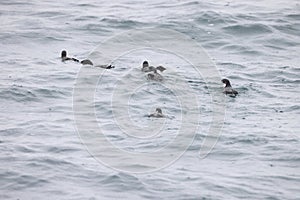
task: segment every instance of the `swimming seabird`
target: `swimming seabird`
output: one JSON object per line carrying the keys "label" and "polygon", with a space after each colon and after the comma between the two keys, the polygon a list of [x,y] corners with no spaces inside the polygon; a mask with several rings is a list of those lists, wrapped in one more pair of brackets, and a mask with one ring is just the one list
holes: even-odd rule
{"label": "swimming seabird", "polygon": [[235,97],[238,93],[237,91],[233,89],[231,85],[229,80],[227,79],[223,79],[220,81],[225,84],[224,88],[223,93],[227,95],[228,94],[230,96]]}

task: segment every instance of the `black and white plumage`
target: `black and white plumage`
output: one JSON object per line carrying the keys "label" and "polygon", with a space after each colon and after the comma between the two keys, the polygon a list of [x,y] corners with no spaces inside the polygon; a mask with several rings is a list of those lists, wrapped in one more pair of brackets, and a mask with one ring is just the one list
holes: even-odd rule
{"label": "black and white plumage", "polygon": [[148,81],[149,80],[156,81],[160,81],[160,82],[164,80],[163,76],[156,72],[152,72],[154,73],[148,73],[147,76]]}
{"label": "black and white plumage", "polygon": [[63,50],[61,53],[61,59],[63,62],[66,61],[71,60],[77,62],[79,62],[79,60],[75,58],[73,58],[67,57],[67,53],[66,50]]}
{"label": "black and white plumage", "polygon": [[106,69],[111,69],[115,67],[112,65],[98,65],[94,66],[93,62],[92,61],[88,59],[83,59],[85,60],[80,61],[77,59],[72,57],[71,59],[71,57],[67,57],[67,53],[66,50],[63,50],[61,53],[61,58],[63,62],[66,61],[71,60],[82,64],[83,65],[89,65],[96,67],[98,67]]}
{"label": "black and white plumage", "polygon": [[165,70],[166,70],[166,68],[162,66],[155,67],[151,66],[150,67],[148,61],[144,61],[142,65],[142,72],[157,72],[158,69],[161,73],[162,72]]}
{"label": "black and white plumage", "polygon": [[148,61],[144,61],[142,65],[142,72],[148,73],[147,75],[147,79],[150,80],[159,81],[163,81],[163,77],[162,75],[158,73],[158,71],[162,72],[167,69],[162,66],[155,67],[151,66],[150,67]]}
{"label": "black and white plumage", "polygon": [[165,117],[162,112],[162,109],[160,108],[156,108],[156,109],[155,113],[153,113],[147,116],[149,117],[160,118],[164,118]]}
{"label": "black and white plumage", "polygon": [[223,93],[230,96],[235,97],[238,93],[237,91],[233,89],[231,85],[229,80],[227,79],[223,79],[220,81],[225,84],[224,88]]}

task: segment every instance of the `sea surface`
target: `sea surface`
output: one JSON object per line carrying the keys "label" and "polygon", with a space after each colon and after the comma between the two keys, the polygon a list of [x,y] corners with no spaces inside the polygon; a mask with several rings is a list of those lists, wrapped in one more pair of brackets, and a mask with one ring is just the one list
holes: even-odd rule
{"label": "sea surface", "polygon": [[[300,0],[254,0],[216,0],[196,1],[188,0],[152,1],[130,0],[41,1],[1,0],[0,6],[0,200],[58,199],[63,200],[142,199],[178,199],[233,200],[244,199],[293,200],[300,199],[300,47]],[[205,76],[196,70],[187,59],[172,53],[172,45],[164,33],[160,33],[166,40],[148,40],[146,44],[159,43],[165,45],[166,49],[143,48],[121,54],[112,61],[115,68],[107,70],[70,61],[62,62],[59,56],[64,48],[71,57],[80,59],[93,58],[94,53],[101,49],[101,43],[132,31],[148,28],[166,29],[178,32],[203,48],[220,78],[220,82],[215,82],[211,88]],[[228,78],[239,93],[235,98],[221,95],[225,111],[216,113],[222,118],[220,131],[216,137],[217,141],[207,156],[201,158],[200,153],[214,119],[213,92],[222,92],[221,78]],[[84,138],[91,122],[96,122],[103,135],[113,146],[105,149],[95,138],[92,148],[97,144],[104,150],[95,156]],[[144,60],[155,66],[162,65],[168,69],[162,73],[164,82],[148,80],[146,74],[139,71]],[[126,152],[144,156],[145,163],[134,163],[122,156],[117,157],[112,153],[114,147]],[[161,107],[167,118],[155,119],[147,117],[157,107]],[[160,153],[167,144],[173,144],[171,148],[174,154],[184,149],[180,157]],[[87,99],[84,90],[93,92],[92,105]],[[153,164],[147,154],[157,155],[159,162]],[[86,103],[89,110],[76,110],[75,106]],[[181,135],[183,143],[190,144],[184,148],[175,140]],[[79,73],[86,70],[88,75],[78,81]],[[83,92],[79,99],[74,99],[77,90]],[[79,123],[87,125],[83,132],[78,127]],[[109,162],[116,158],[120,162],[113,166]],[[201,55],[193,54],[190,57],[202,59]],[[152,130],[152,125],[158,125],[163,128]],[[116,41],[110,45],[127,45]],[[188,54],[192,50],[183,48],[182,51]],[[82,83],[89,87],[79,90]],[[92,85],[92,80],[97,80],[96,85]],[[189,104],[184,106],[180,99]]]}

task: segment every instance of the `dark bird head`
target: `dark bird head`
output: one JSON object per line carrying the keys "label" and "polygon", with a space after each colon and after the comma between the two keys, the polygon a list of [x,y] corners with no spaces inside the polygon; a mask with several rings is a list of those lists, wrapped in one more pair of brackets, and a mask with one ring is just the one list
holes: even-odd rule
{"label": "dark bird head", "polygon": [[61,53],[61,58],[66,58],[67,57],[67,53],[64,49]]}
{"label": "dark bird head", "polygon": [[222,79],[222,81],[221,79],[222,83],[226,84],[225,85],[225,87],[231,87],[230,81],[227,79]]}
{"label": "dark bird head", "polygon": [[149,65],[148,61],[144,61],[143,63],[143,67],[148,67]]}
{"label": "dark bird head", "polygon": [[160,114],[162,114],[162,112],[161,108],[156,108],[156,112]]}

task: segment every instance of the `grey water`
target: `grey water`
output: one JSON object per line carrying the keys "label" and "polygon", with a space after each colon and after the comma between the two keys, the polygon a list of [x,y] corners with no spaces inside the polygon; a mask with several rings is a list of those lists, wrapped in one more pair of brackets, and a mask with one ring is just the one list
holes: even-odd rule
{"label": "grey water", "polygon": [[[300,92],[300,4],[299,0],[279,1],[261,0],[257,1],[235,0],[222,1],[162,0],[147,1],[135,0],[98,1],[94,0],[78,1],[37,1],[1,0],[0,5],[0,67],[0,200],[55,199],[209,199],[213,200],[232,199],[300,199],[300,140],[299,136]],[[114,60],[114,69],[107,70],[85,66],[72,62],[60,62],[60,51],[66,49],[70,55],[82,60],[101,47],[102,42],[119,34],[136,29],[155,27],[170,29],[185,35],[204,49],[220,74],[220,78],[228,78],[239,94],[236,98],[224,96],[225,110],[224,120],[218,141],[207,157],[201,159],[199,152],[213,119],[211,91],[207,88],[204,77],[198,75],[184,59],[165,51],[142,49],[122,55]],[[200,117],[197,122],[189,122],[188,127],[198,127],[193,138],[188,133],[185,139],[194,139],[181,156],[162,168],[146,173],[133,173],[116,169],[104,163],[91,153],[79,134],[74,111],[74,90],[79,72],[86,69],[100,76],[94,95],[93,113],[81,113],[88,116],[93,115],[106,138],[115,146],[129,152],[139,153],[156,152],[176,139],[185,115],[178,99],[190,91],[197,96],[198,110]],[[139,70],[144,59],[155,65],[163,65],[168,69],[162,73],[167,82],[186,77],[191,90],[175,92],[159,83],[147,80],[145,75]],[[132,124],[123,127],[146,129],[148,124],[164,123],[164,130],[152,133],[151,138],[137,138],[123,132],[121,123],[124,119]],[[129,99],[117,92],[121,86],[129,86],[127,79],[141,84],[132,94]],[[150,119],[146,116],[157,108],[161,106],[168,119]],[[146,169],[147,164],[134,165],[121,158],[119,163],[129,168]],[[123,107],[110,108],[113,100],[126,107],[126,114],[117,115]],[[222,92],[221,80],[214,90]],[[172,75],[171,70],[177,70],[180,76]],[[88,84],[91,77],[82,80]],[[172,147],[176,153],[180,148]]]}

